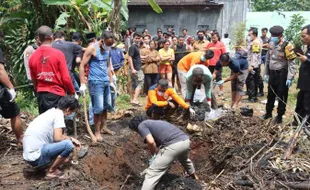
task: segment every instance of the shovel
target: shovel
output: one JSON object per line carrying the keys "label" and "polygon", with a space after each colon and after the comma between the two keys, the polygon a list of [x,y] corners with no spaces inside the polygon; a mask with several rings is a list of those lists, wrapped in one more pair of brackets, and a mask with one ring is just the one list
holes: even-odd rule
{"label": "shovel", "polygon": [[91,138],[93,144],[96,144],[97,143],[97,139],[93,133],[89,125],[87,113],[86,98],[86,96],[83,97],[84,114],[85,119],[86,127],[88,133]]}

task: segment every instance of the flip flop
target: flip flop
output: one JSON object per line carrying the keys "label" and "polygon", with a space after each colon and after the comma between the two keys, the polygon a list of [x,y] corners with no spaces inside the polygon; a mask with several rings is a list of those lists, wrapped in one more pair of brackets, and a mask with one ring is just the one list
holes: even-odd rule
{"label": "flip flop", "polygon": [[143,104],[137,103],[131,103],[131,105],[141,107],[142,105]]}
{"label": "flip flop", "polygon": [[78,153],[78,158],[80,159],[84,158],[87,154],[88,152],[88,148],[86,147],[82,147]]}

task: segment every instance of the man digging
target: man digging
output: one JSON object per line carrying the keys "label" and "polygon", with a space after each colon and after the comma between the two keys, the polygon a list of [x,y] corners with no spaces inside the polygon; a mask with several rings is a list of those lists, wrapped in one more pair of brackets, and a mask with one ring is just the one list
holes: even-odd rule
{"label": "man digging", "polygon": [[178,128],[171,124],[165,121],[157,120],[147,120],[142,116],[136,116],[129,122],[129,127],[140,134],[144,141],[147,144],[152,157],[149,161],[149,167],[145,171],[146,173],[142,188],[142,190],[153,190],[162,177],[167,171],[169,167],[173,162],[174,160],[178,160],[184,168],[190,177],[194,179],[199,179],[195,173],[195,169],[192,162],[189,158],[190,146],[190,141],[188,136]]}

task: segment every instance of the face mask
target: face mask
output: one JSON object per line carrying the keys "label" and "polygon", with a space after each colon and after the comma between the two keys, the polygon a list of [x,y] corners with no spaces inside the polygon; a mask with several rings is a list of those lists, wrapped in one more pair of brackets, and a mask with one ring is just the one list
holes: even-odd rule
{"label": "face mask", "polygon": [[275,43],[276,44],[280,43],[279,42],[279,38],[277,37],[271,37],[271,41]]}
{"label": "face mask", "polygon": [[110,46],[107,46],[107,45],[103,43],[102,47],[105,51],[109,51],[110,50]]}
{"label": "face mask", "polygon": [[157,94],[160,96],[164,96],[164,93],[159,91],[157,91]]}
{"label": "face mask", "polygon": [[203,36],[202,35],[198,35],[198,38],[201,42],[203,40]]}
{"label": "face mask", "polygon": [[205,63],[206,59],[202,54],[200,58],[203,63],[204,61]]}

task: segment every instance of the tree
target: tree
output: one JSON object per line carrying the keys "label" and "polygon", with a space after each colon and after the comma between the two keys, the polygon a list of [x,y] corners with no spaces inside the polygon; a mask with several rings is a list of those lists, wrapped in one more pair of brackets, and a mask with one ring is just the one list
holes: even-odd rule
{"label": "tree", "polygon": [[259,11],[263,12],[270,11],[309,11],[310,9],[310,1],[308,0],[253,0],[252,8],[253,10],[259,12]]}

